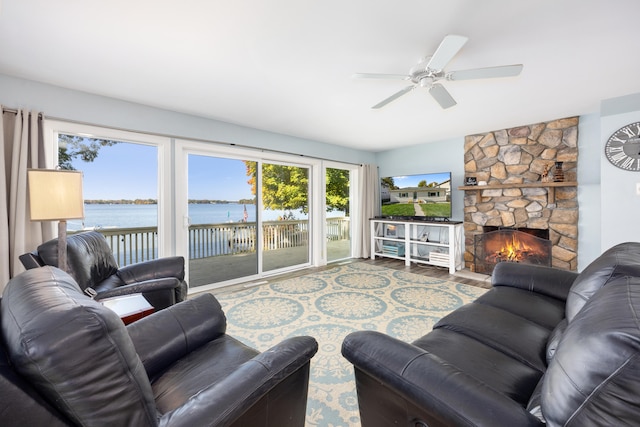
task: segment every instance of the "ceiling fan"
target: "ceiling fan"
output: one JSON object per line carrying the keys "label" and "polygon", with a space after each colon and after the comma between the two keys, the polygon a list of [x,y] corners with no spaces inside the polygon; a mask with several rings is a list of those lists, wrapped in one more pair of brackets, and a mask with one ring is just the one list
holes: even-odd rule
{"label": "ceiling fan", "polygon": [[519,75],[523,68],[522,64],[489,67],[446,72],[444,68],[467,42],[468,38],[460,35],[446,35],[433,55],[422,59],[415,66],[411,68],[408,75],[358,73],[353,75],[354,78],[381,79],[404,80],[410,81],[413,83],[375,105],[371,108],[376,109],[381,108],[418,87],[425,87],[442,108],[446,109],[455,106],[457,103],[443,85],[438,82],[441,80],[452,81],[491,78],[510,77]]}

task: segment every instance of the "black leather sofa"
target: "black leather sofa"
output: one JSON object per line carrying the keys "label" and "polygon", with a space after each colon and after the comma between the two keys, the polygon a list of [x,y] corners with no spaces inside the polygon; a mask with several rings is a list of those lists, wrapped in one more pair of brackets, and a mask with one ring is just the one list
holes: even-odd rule
{"label": "black leather sofa", "polygon": [[303,426],[305,419],[310,360],[317,350],[317,342],[311,337],[291,337],[260,354],[225,333],[226,319],[217,300],[211,294],[203,294],[155,313],[125,327],[118,316],[98,302],[84,295],[71,276],[56,268],[46,266],[26,271],[11,280],[4,291],[0,306],[2,336],[0,342],[0,426],[54,426],[71,425],[96,426]]}
{"label": "black leather sofa", "polygon": [[609,249],[579,274],[551,268],[511,263],[498,263],[492,277],[493,288],[473,302],[457,309],[440,320],[430,332],[412,343],[406,343],[377,332],[361,331],[350,334],[343,342],[342,353],[354,365],[362,426],[543,426],[605,426],[640,425],[640,243],[624,243]]}
{"label": "black leather sofa", "polygon": [[[129,265],[119,268],[114,256],[103,235],[95,231],[88,231],[68,236],[67,241],[67,270],[83,290],[93,289],[97,300],[136,293],[141,293],[157,311],[186,299],[188,288],[185,278],[184,258],[179,256],[165,257]],[[33,252],[25,253],[19,257],[26,269],[38,268],[46,265],[58,267],[58,239],[52,239],[42,244]]]}

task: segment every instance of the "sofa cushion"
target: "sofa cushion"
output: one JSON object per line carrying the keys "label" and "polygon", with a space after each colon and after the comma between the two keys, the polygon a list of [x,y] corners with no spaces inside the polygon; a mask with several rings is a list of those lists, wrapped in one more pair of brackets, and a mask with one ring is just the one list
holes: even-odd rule
{"label": "sofa cushion", "polygon": [[427,351],[455,367],[458,371],[475,378],[492,389],[506,396],[524,406],[541,375],[540,371],[482,342],[465,335],[444,329],[436,329],[412,343],[415,346]]}
{"label": "sofa cushion", "polygon": [[124,325],[116,314],[101,304],[84,295],[70,276],[57,268],[47,266],[29,270],[11,280],[4,291],[2,301],[2,329],[9,356],[16,370],[40,391],[46,399],[78,425],[123,425],[150,426],[157,425],[158,416],[148,378]]}
{"label": "sofa cushion", "polygon": [[540,375],[547,369],[545,354],[547,342],[551,330],[543,326],[505,310],[487,305],[473,302],[457,309],[444,317],[434,325],[434,331],[441,328],[468,336],[537,370]]}
{"label": "sofa cushion", "polygon": [[474,303],[489,305],[509,312],[551,330],[564,318],[565,312],[565,301],[535,292],[530,292],[519,288],[504,286],[495,286],[475,300]]}
{"label": "sofa cushion", "polygon": [[616,245],[606,251],[583,270],[575,280],[571,288],[567,299],[566,308],[566,316],[569,322],[574,318],[591,296],[610,281],[618,277],[627,275],[632,276],[640,276],[640,243],[636,242],[627,242]]}
{"label": "sofa cushion", "polygon": [[193,351],[187,356],[180,359],[153,382],[152,387],[155,397],[158,410],[163,414],[173,410],[183,405],[187,399],[227,377],[232,372],[237,371],[239,367],[260,353],[228,335],[224,335],[220,338],[209,342],[203,346]]}
{"label": "sofa cushion", "polygon": [[597,292],[568,325],[559,343],[556,353],[547,370],[542,390],[542,412],[550,425],[637,425],[640,408],[640,304],[640,277],[619,277]]}

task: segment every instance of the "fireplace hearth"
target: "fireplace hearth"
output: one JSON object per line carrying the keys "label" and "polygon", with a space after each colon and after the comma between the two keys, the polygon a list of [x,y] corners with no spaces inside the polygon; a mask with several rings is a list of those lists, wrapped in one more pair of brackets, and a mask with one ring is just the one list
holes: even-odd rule
{"label": "fireplace hearth", "polygon": [[474,269],[476,273],[491,274],[495,265],[501,262],[509,262],[529,264],[551,266],[552,256],[552,245],[549,239],[549,231],[541,229],[521,228],[517,229],[513,228],[485,227],[484,233],[474,235]]}

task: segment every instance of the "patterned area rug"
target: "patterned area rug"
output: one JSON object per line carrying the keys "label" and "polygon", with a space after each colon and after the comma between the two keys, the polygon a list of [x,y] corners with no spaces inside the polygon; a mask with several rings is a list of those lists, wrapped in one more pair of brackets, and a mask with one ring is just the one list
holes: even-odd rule
{"label": "patterned area rug", "polygon": [[341,356],[341,344],[346,334],[358,330],[378,330],[409,343],[431,330],[435,322],[454,309],[475,299],[486,291],[485,289],[363,263],[353,263],[324,271],[255,287],[237,292],[217,296],[228,318],[227,333],[261,352],[289,336],[308,335],[315,337],[319,344],[318,352],[311,361],[311,367],[306,426],[341,427],[360,426],[360,421],[352,365]]}

